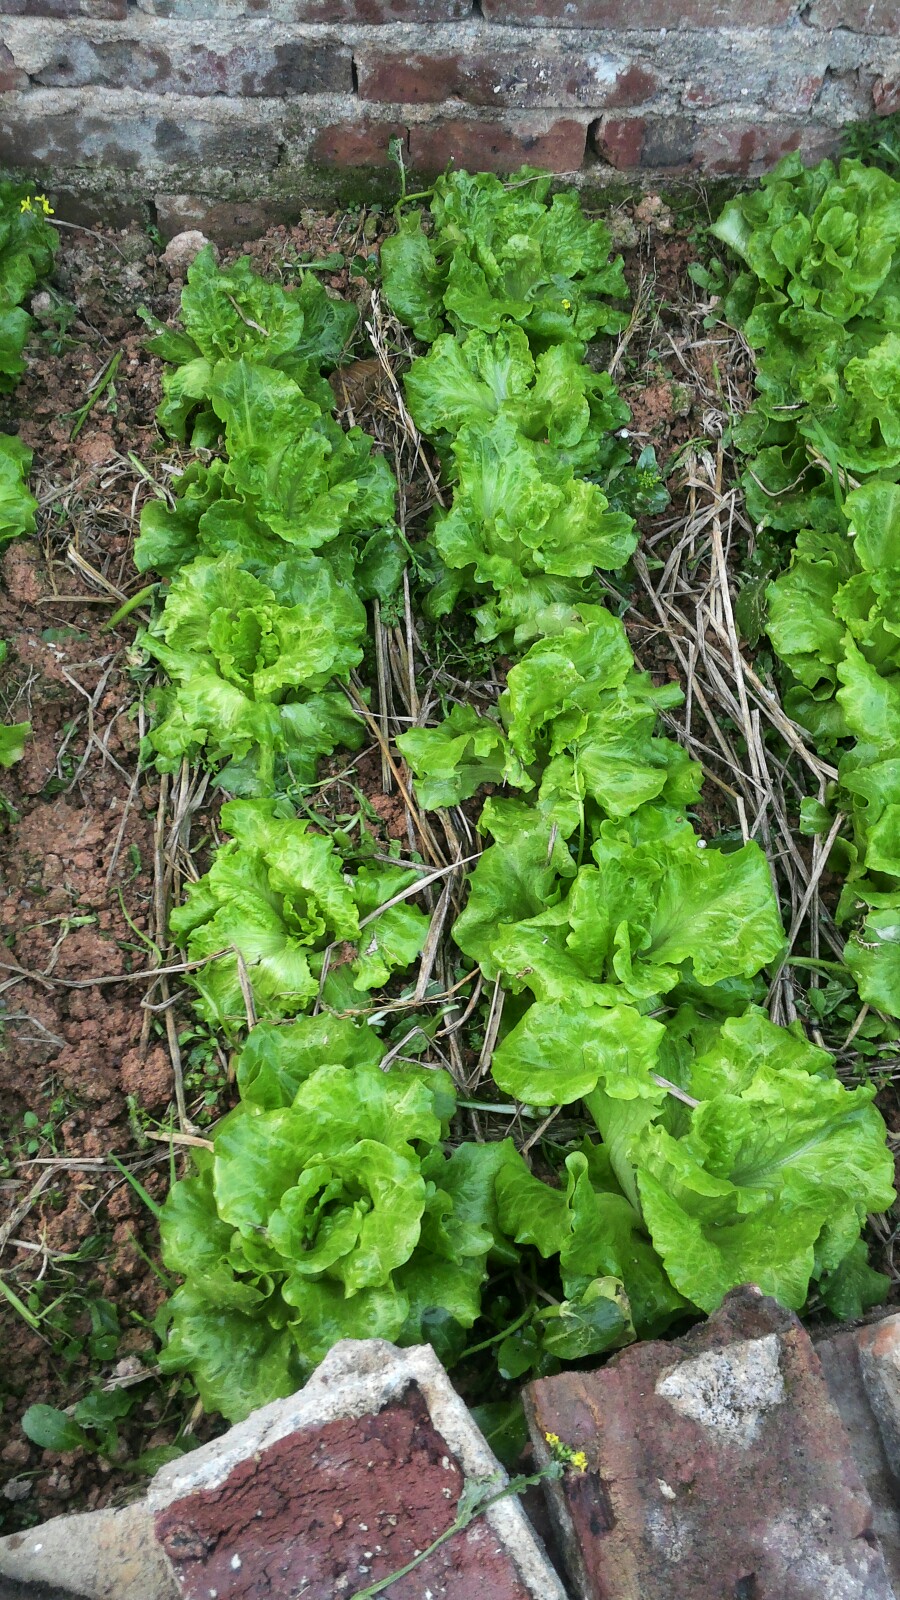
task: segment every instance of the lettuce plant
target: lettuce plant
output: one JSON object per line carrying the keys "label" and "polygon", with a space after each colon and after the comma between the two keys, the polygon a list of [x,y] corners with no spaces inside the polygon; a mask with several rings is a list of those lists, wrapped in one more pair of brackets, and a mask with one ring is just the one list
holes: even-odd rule
{"label": "lettuce plant", "polygon": [[452,507],[436,517],[431,538],[448,576],[425,603],[432,615],[446,612],[462,592],[493,591],[476,611],[479,640],[509,635],[520,645],[570,619],[584,592],[584,580],[592,578],[595,568],[615,569],[623,566],[635,548],[637,535],[631,516],[611,509],[602,487],[579,476],[563,461],[550,462],[545,451],[526,438],[510,419],[500,414],[486,426],[468,423],[454,439],[452,450],[458,481]]}
{"label": "lettuce plant", "polygon": [[247,565],[272,566],[289,554],[309,554],[344,536],[369,536],[393,521],[396,482],[384,458],[371,452],[372,439],[357,428],[346,432],[285,373],[241,359],[217,362],[211,390],[212,403],[224,427],[226,459],[189,468],[178,483],[174,507],[158,499],[146,504],[134,557],[139,568],[171,573],[198,554],[214,556],[231,552]]}
{"label": "lettuce plant", "polygon": [[744,478],[751,516],[786,531],[832,524],[835,511],[829,487],[832,463],[862,476],[900,467],[900,343],[895,332],[900,290],[900,184],[888,174],[852,160],[805,169],[798,154],[786,157],[758,188],[729,202],[711,231],[740,258],[745,270],[738,276],[725,300],[726,316],[739,324],[758,355],[758,398],[750,414],[735,432],[741,447],[754,457]]}
{"label": "lettuce plant", "polygon": [[[469,1144],[446,1156],[441,1145],[454,1104],[451,1080],[440,1070],[389,1072],[357,1059],[349,1030],[341,1037],[321,1037],[321,1064],[303,1078],[293,1098],[265,1108],[246,1100],[216,1127],[213,1152],[196,1152],[196,1175],[173,1185],[161,1219],[164,1261],[186,1280],[168,1304],[169,1334],[160,1362],[165,1371],[190,1370],[205,1406],[236,1422],[257,1406],[294,1391],[339,1338],[382,1337],[407,1345],[427,1339],[432,1320],[468,1329],[478,1316],[487,1260],[497,1229],[492,1181],[507,1146]],[[292,1029],[299,1039],[311,1020]]]}
{"label": "lettuce plant", "polygon": [[[838,917],[855,923],[844,952],[862,999],[881,1012],[900,1017],[900,854],[894,845],[895,816],[900,815],[900,751],[895,733],[900,706],[900,608],[895,555],[900,518],[900,398],[900,343],[896,331],[900,286],[900,184],[888,174],[851,159],[807,170],[792,156],[754,192],[729,203],[713,230],[745,264],[726,301],[726,312],[740,322],[758,353],[758,400],[737,431],[738,442],[754,455],[744,479],[751,515],[797,534],[789,568],[768,584],[768,636],[790,673],[785,705],[826,750],[857,741],[840,755],[841,808],[851,817],[853,838],[841,851],[847,878],[838,907]],[[847,477],[858,486],[844,493]]]}
{"label": "lettuce plant", "polygon": [[322,370],[336,367],[354,332],[359,316],[353,304],[329,297],[314,273],[305,273],[296,289],[286,289],[257,275],[245,256],[226,269],[218,268],[212,246],[205,247],[190,266],[181,301],[182,332],[166,328],[144,313],[156,334],[147,347],[170,364],[163,375],[163,399],[156,416],[163,430],[198,447],[214,444],[221,425],[211,401],[216,367],[220,361],[246,360],[253,365],[274,368],[291,377],[308,397],[327,410],[333,403],[331,391],[321,376]]}
{"label": "lettuce plant", "polygon": [[202,754],[212,763],[228,762],[216,780],[236,793],[271,795],[278,767],[280,787],[287,781],[312,782],[318,757],[341,744],[358,745],[361,725],[340,689],[327,687],[333,678],[345,679],[361,659],[366,627],[365,609],[352,591],[337,583],[327,563],[312,556],[280,562],[262,581],[241,567],[233,554],[216,560],[199,559],[182,568],[169,589],[161,615],[137,640],[164,668],[171,682],[156,694],[154,723],[149,738],[161,770],[176,771],[183,757]]}
{"label": "lettuce plant", "polygon": [[456,704],[445,722],[433,728],[412,729],[396,741],[415,774],[419,799],[425,807],[453,805],[475,793],[482,784],[504,782],[524,791],[537,790],[538,803],[566,839],[584,824],[586,806],[594,805],[602,815],[625,816],[646,801],[660,797],[685,804],[697,797],[703,773],[676,743],[655,735],[659,711],[679,704],[683,697],[677,685],[655,687],[647,674],[637,671],[622,622],[600,606],[580,605],[576,624],[535,642],[507,675],[507,687],[498,700],[497,718],[479,714],[469,705]]}
{"label": "lettuce plant", "polygon": [[[473,874],[468,902],[453,930],[457,944],[491,976],[501,974],[513,992],[528,990],[539,1000],[587,1007],[626,1004],[644,1008],[688,978],[705,989],[730,980],[751,978],[783,952],[784,937],[765,856],[753,841],[730,853],[707,847],[674,808],[646,804],[626,819],[601,822],[591,849],[594,864],[577,866],[567,852],[548,854],[559,833],[549,819],[519,801],[489,801],[480,825],[498,840],[483,853]],[[544,851],[545,866],[540,881],[540,909],[533,910],[533,896],[522,893],[522,881]]]}
{"label": "lettuce plant", "polygon": [[507,320],[518,323],[533,341],[588,340],[623,328],[628,315],[607,305],[601,296],[625,300],[627,293],[620,258],[610,261],[610,236],[603,222],[586,219],[575,191],[550,195],[551,177],[524,167],[507,185],[492,174],[447,173],[436,182],[431,203],[431,232],[426,234],[419,213],[407,213],[380,251],[385,292],[393,311],[421,340],[433,341],[448,323],[456,331],[475,328],[494,335]]}
{"label": "lettuce plant", "polygon": [[527,439],[547,446],[543,459],[598,477],[631,458],[628,447],[613,434],[630,420],[630,410],[616,393],[609,373],[594,371],[584,364],[584,346],[574,341],[552,344],[535,358],[524,330],[515,324],[503,324],[493,336],[475,329],[462,338],[445,333],[436,339],[428,354],[414,362],[404,381],[410,413],[419,428],[430,437],[454,436],[469,424],[486,428],[496,416],[507,417]]}
{"label": "lettuce plant", "polygon": [[[887,1280],[867,1267],[859,1235],[867,1213],[892,1202],[893,1165],[871,1087],[848,1090],[838,1081],[829,1055],[752,1009],[715,1027],[684,1006],[669,1031],[642,1017],[625,1030],[612,1013],[573,1013],[564,1031],[555,1031],[555,1063],[539,1102],[557,1104],[581,1095],[604,1140],[566,1157],[567,1181],[558,1189],[539,1181],[516,1155],[508,1157],[496,1181],[501,1225],[520,1244],[533,1246],[545,1260],[557,1256],[566,1299],[559,1313],[585,1338],[583,1296],[592,1276],[602,1275],[607,1306],[593,1349],[613,1348],[631,1335],[654,1337],[691,1308],[712,1311],[730,1288],[749,1280],[799,1310],[813,1288],[838,1315],[857,1316],[884,1296]],[[544,1315],[532,1321],[526,1366],[554,1352]],[[605,1046],[597,1052],[598,1024],[609,1017]],[[599,1068],[592,1088],[581,1063],[589,1060]],[[553,1031],[539,1018],[533,1033]],[[535,1005],[524,1019],[548,1008]],[[608,1306],[620,1311],[618,1328]]]}
{"label": "lettuce plant", "polygon": [[203,963],[190,975],[202,1016],[234,1035],[246,1017],[241,965],[251,986],[258,1016],[268,1018],[290,1017],[309,1008],[319,995],[344,994],[338,975],[348,963],[354,991],[381,987],[393,971],[409,966],[422,949],[430,920],[405,899],[381,912],[381,906],[416,880],[416,872],[369,862],[352,875],[343,871],[341,857],[328,837],[312,831],[308,822],[278,815],[276,803],[271,799],[232,800],[222,807],[221,823],[232,839],[217,850],[209,872],[187,887],[186,900],[171,915],[172,934],[186,947],[190,960]]}

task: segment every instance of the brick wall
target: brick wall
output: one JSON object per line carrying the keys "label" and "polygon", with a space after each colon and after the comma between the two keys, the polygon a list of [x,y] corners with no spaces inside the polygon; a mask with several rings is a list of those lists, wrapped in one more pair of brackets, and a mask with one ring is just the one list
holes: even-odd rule
{"label": "brick wall", "polygon": [[815,158],[832,150],[843,122],[900,108],[900,0],[96,0],[94,0],[0,0],[0,166],[39,175],[46,185],[90,209],[155,201],[164,224],[202,220],[212,203],[240,202],[247,220],[262,208],[272,215],[301,198],[347,195],[388,168],[387,141],[399,136],[410,167],[427,174],[449,162],[506,171],[526,161],[600,183],[615,177],[754,174],[794,147]]}

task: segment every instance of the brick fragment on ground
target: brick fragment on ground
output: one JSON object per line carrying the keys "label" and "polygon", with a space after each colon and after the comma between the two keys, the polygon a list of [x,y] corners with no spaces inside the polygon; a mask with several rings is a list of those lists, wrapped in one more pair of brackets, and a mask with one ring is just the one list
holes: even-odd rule
{"label": "brick fragment on ground", "polygon": [[[464,1481],[504,1476],[430,1348],[399,1351],[381,1341],[346,1341],[336,1346],[301,1393],[262,1409],[227,1434],[159,1472],[149,1493],[158,1539],[171,1560],[186,1600],[206,1600],[213,1591],[232,1600],[294,1595],[310,1600],[340,1600],[400,1569],[453,1523]],[[564,1591],[516,1500],[510,1497],[452,1537],[390,1590],[392,1600],[477,1600],[564,1600]]]}
{"label": "brick fragment on ground", "polygon": [[547,1459],[547,1433],[587,1455],[588,1471],[567,1476],[549,1489],[565,1555],[583,1600],[746,1600],[893,1600],[894,1594],[874,1527],[873,1508],[812,1345],[797,1318],[752,1288],[731,1293],[718,1313],[680,1340],[635,1345],[598,1371],[538,1380],[526,1390],[526,1410],[537,1454]]}
{"label": "brick fragment on ground", "polygon": [[900,1495],[898,1491],[898,1463],[892,1451],[900,1424],[900,1409],[893,1386],[884,1384],[878,1367],[886,1365],[896,1373],[900,1342],[900,1316],[895,1315],[870,1326],[841,1329],[818,1342],[816,1348],[831,1397],[837,1407],[873,1507],[873,1523],[895,1591],[900,1596]]}

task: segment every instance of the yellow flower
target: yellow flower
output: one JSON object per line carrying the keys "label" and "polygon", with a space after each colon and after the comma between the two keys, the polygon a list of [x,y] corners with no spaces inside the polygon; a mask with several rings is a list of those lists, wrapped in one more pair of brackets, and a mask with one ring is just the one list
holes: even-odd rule
{"label": "yellow flower", "polygon": [[567,299],[562,299],[562,305],[563,309],[567,311],[571,309],[571,301]]}
{"label": "yellow flower", "polygon": [[37,208],[46,216],[54,215],[54,211],[45,195],[41,194],[23,198],[20,203],[20,212],[25,213],[32,213]]}
{"label": "yellow flower", "polygon": [[586,1454],[583,1450],[573,1450],[571,1446],[564,1443],[557,1434],[547,1432],[544,1436],[553,1457],[556,1461],[575,1468],[579,1473],[587,1470],[588,1464]]}

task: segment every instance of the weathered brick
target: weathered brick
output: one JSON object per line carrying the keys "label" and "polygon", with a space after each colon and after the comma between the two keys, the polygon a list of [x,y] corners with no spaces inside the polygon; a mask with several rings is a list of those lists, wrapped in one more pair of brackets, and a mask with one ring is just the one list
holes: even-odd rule
{"label": "weathered brick", "polygon": [[[816,1349],[832,1399],[838,1410],[873,1506],[873,1523],[896,1594],[900,1594],[900,1516],[895,1479],[888,1462],[880,1429],[874,1412],[861,1366],[861,1341],[865,1340],[869,1330],[864,1328],[844,1328],[817,1343]],[[885,1320],[896,1328],[900,1318],[894,1316]]]}
{"label": "weathered brick", "polygon": [[118,38],[93,40],[72,32],[60,41],[48,40],[45,64],[30,68],[31,81],[48,88],[80,88],[92,85],[162,94],[281,97],[326,92],[351,92],[353,86],[350,50],[336,41],[300,39],[269,44],[261,31],[255,28],[252,35],[207,44],[179,38],[177,31],[171,39],[122,36]]}
{"label": "weathered brick", "polygon": [[590,131],[590,143],[601,160],[621,171],[634,171],[640,167],[645,134],[647,126],[646,120],[641,117],[605,118],[593,125]]}
{"label": "weathered brick", "polygon": [[815,124],[805,124],[791,128],[785,123],[761,123],[755,120],[703,126],[699,132],[695,152],[695,165],[709,174],[734,175],[756,175],[770,169],[785,154],[799,149],[806,163],[812,164],[835,153],[839,142],[839,130]]}
{"label": "weathered brick", "polygon": [[834,153],[839,137],[838,130],[815,124],[764,123],[754,118],[715,123],[676,117],[604,117],[591,127],[590,144],[600,158],[621,171],[694,170],[723,175],[753,175],[773,167],[784,154],[799,149],[807,161],[814,162]]}
{"label": "weathered brick", "polygon": [[0,43],[0,94],[28,87],[28,79],[26,74],[18,69],[11,53],[6,46]]}
{"label": "weathered brick", "polygon": [[388,149],[391,138],[400,138],[406,145],[406,129],[403,124],[364,120],[356,123],[345,122],[321,128],[316,134],[309,151],[309,157],[313,164],[345,168],[375,166],[380,167],[390,164]]}
{"label": "weathered brick", "polygon": [[0,15],[57,18],[83,17],[95,20],[123,20],[127,14],[127,0],[0,0]]}
{"label": "weathered brick", "polygon": [[873,84],[873,101],[876,112],[880,115],[888,115],[897,113],[900,109],[900,76],[890,78],[878,77]]}
{"label": "weathered brick", "polygon": [[217,201],[207,196],[161,193],[153,195],[157,225],[163,238],[167,240],[184,231],[196,229],[218,244],[235,245],[257,238],[275,225],[287,225],[296,221],[301,208],[298,202],[290,203],[275,200],[239,201]]}
{"label": "weathered brick", "polygon": [[600,1369],[539,1380],[524,1390],[525,1407],[536,1455],[546,1461],[548,1434],[585,1453],[586,1469],[547,1486],[580,1600],[758,1600],[892,1600],[893,1592],[874,1530],[872,1506],[808,1336],[795,1316],[751,1288],[730,1293],[719,1312],[682,1338],[637,1344]]}
{"label": "weathered brick", "polygon": [[513,53],[506,51],[431,55],[387,52],[376,47],[364,47],[354,53],[359,93],[363,100],[403,104],[436,103],[453,98],[472,105],[508,108],[561,108],[584,105],[596,108],[634,106],[651,99],[660,87],[660,79],[647,64],[597,53],[581,54],[577,51]]}
{"label": "weathered brick", "polygon": [[[20,171],[57,174],[76,166],[81,172],[154,174],[200,168],[220,174],[245,174],[249,183],[275,168],[279,158],[278,132],[268,123],[244,116],[210,118],[186,117],[181,111],[162,116],[157,107],[137,106],[131,114],[118,110],[105,114],[75,106],[61,111],[54,105],[40,111],[40,89],[26,98],[36,103],[27,118],[8,102],[0,106],[0,166]],[[53,102],[55,91],[45,91]]]}
{"label": "weathered brick", "polygon": [[810,26],[824,29],[843,28],[860,33],[873,34],[892,34],[897,32],[898,26],[897,0],[814,0],[803,20]]}
{"label": "weathered brick", "polygon": [[[824,84],[824,71],[798,75],[795,64],[791,63],[785,70],[778,67],[753,77],[752,102],[764,109],[799,114],[812,108]],[[687,107],[700,110],[740,103],[741,99],[751,98],[746,82],[746,71],[743,81],[739,59],[725,71],[712,62],[700,80],[687,82],[681,98]]]}
{"label": "weathered brick", "polygon": [[690,117],[671,116],[664,118],[648,118],[646,122],[641,157],[641,164],[648,169],[685,169],[690,167],[694,156],[697,128],[696,122]]}
{"label": "weathered brick", "polygon": [[148,14],[181,20],[225,18],[229,20],[266,16],[275,21],[324,24],[345,23],[380,25],[399,22],[426,23],[455,21],[472,16],[472,0],[136,0],[138,9]]}
{"label": "weathered brick", "polygon": [[437,118],[427,124],[411,125],[409,132],[410,165],[425,173],[441,172],[448,164],[473,171],[486,170],[504,173],[515,171],[524,163],[560,173],[578,171],[584,158],[586,135],[584,124],[562,117],[545,128],[518,123],[514,126],[503,123]]}
{"label": "weathered brick", "polygon": [[[627,30],[665,28],[703,29],[709,27],[732,27],[746,20],[746,12],[740,12],[734,0],[642,0],[637,7],[634,0],[483,0],[483,14],[493,21],[510,25],[591,28],[607,27]],[[752,0],[752,23],[759,28],[787,22],[797,9],[796,0]],[[884,0],[885,4],[892,5],[895,0]]]}
{"label": "weathered brick", "polygon": [[[563,1587],[537,1543],[515,1496],[500,1500],[466,1530],[451,1531],[458,1498],[468,1482],[489,1479],[501,1484],[504,1477],[430,1348],[401,1352],[379,1340],[339,1342],[302,1392],[261,1409],[219,1439],[157,1475],[148,1494],[159,1541],[170,1558],[184,1600],[208,1600],[210,1594],[245,1600],[275,1595],[337,1600],[385,1579],[392,1600],[564,1600]],[[389,1577],[450,1529],[450,1534],[406,1577]]]}

